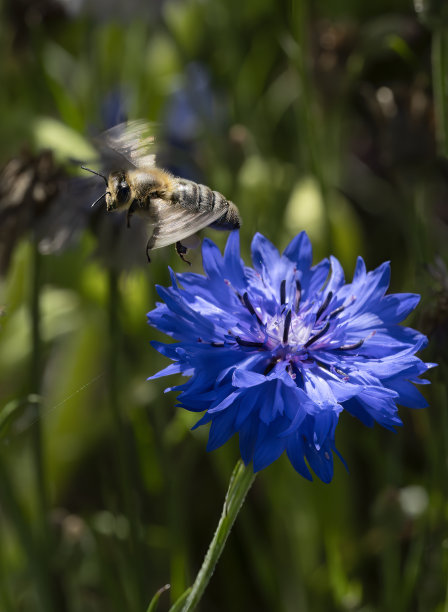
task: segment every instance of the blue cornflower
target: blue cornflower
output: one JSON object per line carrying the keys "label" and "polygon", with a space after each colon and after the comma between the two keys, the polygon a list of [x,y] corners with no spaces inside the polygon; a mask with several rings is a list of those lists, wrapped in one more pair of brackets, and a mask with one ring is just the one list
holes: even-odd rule
{"label": "blue cornflower", "polygon": [[340,457],[335,445],[335,432],[340,413],[345,410],[370,427],[376,422],[391,430],[402,423],[398,416],[397,403],[415,409],[428,405],[414,385],[429,382],[418,377],[434,364],[426,364],[414,355],[427,344],[426,337],[413,329],[398,325],[417,305],[420,296],[408,293],[385,295],[390,279],[389,262],[368,273],[362,258],[358,258],[352,283],[345,283],[342,267],[336,258],[325,259],[312,268],[312,248],[305,231],[295,237],[281,255],[263,235],[256,234],[252,243],[253,268],[247,267],[240,257],[238,232],[232,232],[223,255],[212,241],[203,242],[203,263],[205,276],[193,273],[171,274],[172,287],[157,287],[163,302],[148,314],[149,323],[178,341],[170,344],[152,342],[155,349],[175,362],[151,378],[178,373],[190,377],[187,383],[171,388],[178,391],[180,406],[193,412],[206,412],[194,427],[211,422],[207,449],[213,451],[238,431],[242,459],[247,465],[252,459],[255,472],[275,461],[285,450],[295,470],[311,480],[309,466],[322,481],[329,482],[333,475],[333,451]]}

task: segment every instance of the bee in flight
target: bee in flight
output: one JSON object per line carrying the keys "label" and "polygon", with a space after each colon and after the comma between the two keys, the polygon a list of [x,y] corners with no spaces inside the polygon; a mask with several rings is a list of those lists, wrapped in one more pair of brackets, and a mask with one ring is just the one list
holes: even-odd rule
{"label": "bee in flight", "polygon": [[106,191],[91,205],[93,206],[105,198],[107,211],[127,211],[126,217],[128,228],[133,214],[141,216],[147,221],[151,231],[146,247],[146,254],[149,262],[151,250],[172,244],[176,244],[176,251],[185,262],[189,263],[184,257],[188,248],[181,242],[207,226],[220,230],[231,230],[240,228],[240,216],[237,207],[220,193],[212,190],[207,186],[174,176],[156,166],[155,142],[153,125],[142,121],[134,121],[115,126],[103,134],[97,143],[107,172],[107,176],[83,166],[83,169],[102,177],[106,184]]}

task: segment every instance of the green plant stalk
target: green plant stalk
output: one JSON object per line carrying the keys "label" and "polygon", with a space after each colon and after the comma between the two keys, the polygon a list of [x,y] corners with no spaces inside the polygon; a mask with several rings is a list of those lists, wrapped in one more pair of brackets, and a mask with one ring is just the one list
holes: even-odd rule
{"label": "green plant stalk", "polygon": [[[2,508],[14,526],[21,546],[27,557],[30,569],[34,578],[39,609],[49,612],[54,609],[51,586],[50,551],[49,529],[47,519],[48,500],[44,464],[44,450],[42,426],[40,415],[41,405],[39,401],[33,402],[34,410],[31,445],[32,458],[35,476],[37,511],[37,527],[34,535],[32,529],[27,523],[23,510],[20,506],[6,470],[0,465],[0,473]],[[41,390],[42,364],[41,301],[41,259],[36,238],[33,236],[31,240],[30,264],[30,288],[29,315],[31,335],[29,374],[29,397],[39,397]]]}
{"label": "green plant stalk", "polygon": [[[41,348],[42,344],[40,295],[41,285],[41,256],[38,250],[37,239],[32,239],[32,247],[30,313],[31,337],[30,382],[30,395],[38,396],[41,392]],[[35,402],[35,420],[32,431],[33,460],[36,478],[36,489],[39,519],[46,534],[48,500],[43,457],[43,435],[40,414],[40,402]]]}
{"label": "green plant stalk", "polygon": [[[240,459],[236,465],[232,474],[224,503],[223,510],[215,533],[201,567],[193,584],[184,606],[181,612],[189,612],[195,609],[199,602],[208,584],[223,550],[232,527],[239,512],[246,496],[255,478],[253,471],[252,466],[246,467]],[[178,609],[177,602],[171,607],[171,612]]]}
{"label": "green plant stalk", "polygon": [[171,585],[167,584],[162,587],[156,592],[147,609],[146,612],[155,612],[157,608],[160,597],[167,591],[170,589],[170,586]]}
{"label": "green plant stalk", "polygon": [[[439,387],[440,393],[440,406],[442,417],[441,429],[444,433],[442,442],[444,451],[445,451],[443,456],[447,456],[448,444],[448,418],[446,409],[448,402],[448,395],[446,383],[448,371],[448,367],[446,363],[441,363],[439,375],[441,381],[445,381]],[[444,612],[448,612],[448,576],[445,572],[446,580],[446,586],[444,608]],[[445,483],[444,491],[446,497],[446,484],[447,480],[446,475],[447,469],[446,462],[442,462],[443,470],[441,481]],[[444,558],[442,562],[446,567],[448,564],[448,553],[445,547]]]}
{"label": "green plant stalk", "polygon": [[318,103],[311,79],[309,67],[306,62],[306,57],[310,56],[308,34],[309,29],[308,2],[304,0],[292,5],[292,16],[298,49],[294,60],[294,64],[300,83],[300,92],[298,112],[299,128],[299,133],[304,132],[305,136],[304,142],[308,155],[309,170],[314,176],[319,188],[325,213],[323,230],[325,234],[322,241],[327,245],[328,250],[332,251],[332,238],[329,206],[330,192],[328,181],[324,167],[324,157],[322,144],[319,132],[319,127],[321,120],[317,115]]}
{"label": "green plant stalk", "polygon": [[54,610],[53,599],[50,587],[48,566],[42,556],[41,547],[36,546],[35,538],[25,512],[18,500],[7,466],[3,465],[2,458],[0,456],[0,516],[3,524],[7,519],[13,527],[23,552],[26,556],[30,571],[33,577],[33,581],[37,597],[37,610],[44,612],[49,612]]}
{"label": "green plant stalk", "polygon": [[439,153],[448,157],[448,28],[440,26],[434,29],[432,39],[432,74],[434,97],[436,124],[436,136],[438,145]]}
{"label": "green plant stalk", "polygon": [[[448,27],[441,24],[433,28],[431,57],[432,63],[432,73],[436,126],[436,135],[439,153],[448,158]],[[444,608],[445,612],[448,612],[448,580]],[[446,427],[441,431],[447,431]]]}
{"label": "green plant stalk", "polygon": [[[35,476],[37,511],[37,527],[35,531],[34,544],[29,544],[37,549],[34,558],[38,556],[39,562],[32,563],[33,557],[30,557],[30,563],[36,579],[38,595],[43,609],[49,612],[54,609],[54,594],[52,590],[51,567],[51,536],[48,521],[48,495],[44,461],[44,445],[42,423],[40,416],[41,410],[41,403],[37,400],[34,404],[34,421],[32,429],[31,448]],[[41,289],[42,283],[41,256],[38,249],[38,243],[36,237],[32,235],[31,244],[31,279],[29,312],[31,333],[31,348],[29,382],[30,390],[29,397],[39,397],[41,392],[42,376],[42,341],[41,318]],[[23,543],[26,538],[21,538]]]}
{"label": "green plant stalk", "polygon": [[109,295],[108,305],[109,343],[107,367],[108,377],[109,403],[113,421],[117,445],[118,479],[127,518],[129,522],[130,544],[130,555],[133,561],[132,574],[134,582],[133,595],[135,599],[132,605],[136,609],[142,609],[145,599],[145,578],[143,574],[144,562],[142,558],[142,550],[140,544],[140,522],[137,509],[137,501],[132,488],[133,474],[131,460],[126,437],[127,429],[125,420],[121,412],[119,403],[120,385],[119,363],[120,347],[120,326],[119,322],[120,296],[118,278],[118,273],[111,268],[108,273]]}

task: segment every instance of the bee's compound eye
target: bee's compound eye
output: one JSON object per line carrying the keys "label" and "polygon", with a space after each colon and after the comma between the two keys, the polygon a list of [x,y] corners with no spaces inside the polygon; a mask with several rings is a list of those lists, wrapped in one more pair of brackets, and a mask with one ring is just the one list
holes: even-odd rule
{"label": "bee's compound eye", "polygon": [[129,186],[126,181],[122,181],[119,185],[117,189],[116,196],[116,198],[119,204],[123,204],[127,203],[130,194],[130,190]]}

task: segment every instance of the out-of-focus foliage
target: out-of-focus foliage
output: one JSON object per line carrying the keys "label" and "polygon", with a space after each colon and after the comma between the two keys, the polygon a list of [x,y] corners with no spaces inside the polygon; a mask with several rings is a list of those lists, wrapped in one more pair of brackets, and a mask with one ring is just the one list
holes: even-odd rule
{"label": "out-of-focus foliage", "polygon": [[[79,222],[72,240],[55,254],[42,247],[41,207],[63,174],[81,174],[68,158],[91,162],[90,136],[126,116],[159,122],[166,141],[166,164],[172,171],[208,184],[237,203],[243,218],[241,241],[245,258],[254,231],[261,231],[281,249],[302,228],[312,237],[316,261],[333,252],[350,273],[360,253],[371,269],[386,259],[392,261],[392,290],[422,293],[422,303],[411,323],[431,337],[423,359],[438,362],[425,411],[401,410],[404,427],[396,436],[379,428],[369,431],[346,415],[338,430],[337,444],[350,466],[349,474],[338,464],[332,485],[301,480],[284,458],[259,475],[203,601],[203,611],[446,610],[448,483],[447,353],[448,305],[448,165],[443,153],[448,113],[443,66],[448,65],[444,2],[326,0],[318,3],[257,0],[161,0],[150,2],[91,2],[4,0],[0,24],[0,158],[5,167],[0,188],[0,253],[8,252],[0,294],[0,610],[10,611],[75,612],[143,611],[157,590],[169,581],[172,590],[160,596],[159,609],[165,611],[192,581],[212,536],[237,451],[234,442],[208,456],[205,451],[207,432],[189,430],[195,419],[176,409],[173,394],[163,395],[163,381],[145,381],[167,363],[148,344],[157,334],[146,325],[145,313],[155,306],[155,283],[168,284],[168,263],[176,270],[185,268],[171,247],[154,252],[151,265],[120,264],[117,234],[103,229],[104,207]],[[55,170],[15,184],[11,167],[36,169],[50,148]],[[201,270],[200,253],[192,252],[193,269]],[[79,210],[90,210],[91,197],[88,193]],[[206,230],[223,246],[226,236]]]}

